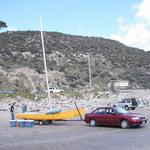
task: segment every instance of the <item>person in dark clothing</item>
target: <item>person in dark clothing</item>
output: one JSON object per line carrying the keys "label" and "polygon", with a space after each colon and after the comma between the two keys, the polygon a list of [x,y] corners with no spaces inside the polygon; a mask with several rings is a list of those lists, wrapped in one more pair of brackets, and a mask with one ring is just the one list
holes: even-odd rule
{"label": "person in dark clothing", "polygon": [[26,104],[22,104],[21,110],[22,108],[22,113],[27,112],[27,105]]}
{"label": "person in dark clothing", "polygon": [[117,106],[115,105],[113,105],[112,110],[115,114],[117,111]]}
{"label": "person in dark clothing", "polygon": [[15,102],[11,105],[10,106],[10,119],[13,120],[14,120],[14,108]]}

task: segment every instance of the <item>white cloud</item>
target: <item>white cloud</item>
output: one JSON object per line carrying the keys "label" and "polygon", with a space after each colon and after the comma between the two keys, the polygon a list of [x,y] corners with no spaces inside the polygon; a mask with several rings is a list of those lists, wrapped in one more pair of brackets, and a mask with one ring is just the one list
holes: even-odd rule
{"label": "white cloud", "polygon": [[9,26],[8,31],[16,31],[16,28],[14,27],[10,27]]}
{"label": "white cloud", "polygon": [[149,13],[150,5],[150,1],[148,0],[143,0],[142,2],[137,5],[138,12],[136,13],[136,17],[139,17],[143,19],[150,25],[150,11]]}
{"label": "white cloud", "polygon": [[141,3],[137,4],[136,9],[137,7],[137,11],[135,15],[135,22],[137,23],[131,24],[125,24],[124,21],[123,17],[121,17],[118,19],[120,30],[119,34],[115,34],[111,35],[111,38],[119,41],[127,45],[144,49],[145,50],[150,50],[150,14],[148,12],[148,6],[150,6],[150,1],[148,0],[143,0]]}

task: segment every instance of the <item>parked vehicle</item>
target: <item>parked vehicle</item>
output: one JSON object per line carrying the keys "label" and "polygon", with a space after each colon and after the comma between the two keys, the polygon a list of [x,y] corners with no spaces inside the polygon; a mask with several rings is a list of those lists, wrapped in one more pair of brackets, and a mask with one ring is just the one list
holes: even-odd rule
{"label": "parked vehicle", "polygon": [[65,90],[54,88],[49,88],[49,92],[52,93],[56,93],[63,92]]}
{"label": "parked vehicle", "polygon": [[129,99],[124,99],[118,102],[117,105],[119,107],[121,107],[125,109],[126,110],[128,110],[132,109],[133,110],[137,108],[138,107],[138,103],[135,98],[127,98]]}
{"label": "parked vehicle", "polygon": [[92,127],[96,126],[97,125],[101,125],[116,126],[120,126],[122,128],[128,128],[132,126],[139,126],[147,123],[147,120],[145,116],[139,114],[131,113],[130,113],[124,109],[120,107],[116,107],[115,112],[114,112],[112,107],[100,107],[93,111],[93,112],[85,114],[85,118],[84,121],[90,125]]}

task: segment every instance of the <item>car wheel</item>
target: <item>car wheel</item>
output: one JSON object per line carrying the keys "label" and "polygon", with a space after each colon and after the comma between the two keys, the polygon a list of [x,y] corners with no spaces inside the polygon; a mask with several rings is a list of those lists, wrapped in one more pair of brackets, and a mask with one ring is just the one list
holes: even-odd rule
{"label": "car wheel", "polygon": [[124,129],[129,128],[129,124],[128,120],[122,120],[120,124],[122,126],[120,127]]}
{"label": "car wheel", "polygon": [[90,126],[92,127],[96,126],[96,122],[93,118],[90,122]]}
{"label": "car wheel", "polygon": [[129,106],[126,105],[125,108],[125,110],[129,110]]}

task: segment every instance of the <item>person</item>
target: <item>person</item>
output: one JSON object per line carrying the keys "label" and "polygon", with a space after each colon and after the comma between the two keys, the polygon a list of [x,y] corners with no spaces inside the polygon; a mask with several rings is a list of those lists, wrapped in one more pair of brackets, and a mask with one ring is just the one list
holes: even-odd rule
{"label": "person", "polygon": [[16,119],[14,117],[14,109],[15,101],[14,103],[10,105],[10,119],[12,120]]}
{"label": "person", "polygon": [[22,113],[27,112],[27,105],[26,104],[22,104],[22,108],[20,109],[22,109]]}
{"label": "person", "polygon": [[117,111],[117,107],[118,106],[114,105],[113,104],[112,111],[116,113]]}

